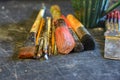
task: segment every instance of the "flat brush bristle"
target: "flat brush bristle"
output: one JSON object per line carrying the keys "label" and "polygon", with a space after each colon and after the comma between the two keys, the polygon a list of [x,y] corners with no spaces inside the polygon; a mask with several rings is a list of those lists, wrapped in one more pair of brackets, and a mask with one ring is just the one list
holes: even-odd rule
{"label": "flat brush bristle", "polygon": [[33,58],[35,55],[35,47],[31,46],[33,47],[29,46],[28,47],[24,47],[20,49],[18,56],[18,58],[24,59],[29,58]]}
{"label": "flat brush bristle", "polygon": [[84,50],[94,50],[95,48],[95,42],[93,38],[91,37],[93,36],[91,36],[87,34],[83,36],[81,40],[82,43],[84,47]]}

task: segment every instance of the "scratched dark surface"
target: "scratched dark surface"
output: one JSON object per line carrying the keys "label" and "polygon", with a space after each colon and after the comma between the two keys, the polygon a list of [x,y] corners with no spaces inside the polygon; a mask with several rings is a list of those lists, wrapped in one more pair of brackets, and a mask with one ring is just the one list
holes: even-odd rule
{"label": "scratched dark surface", "polygon": [[[11,0],[1,0],[0,3],[0,80],[120,80],[120,61],[115,60],[111,60],[103,58],[104,50],[104,30],[100,28],[92,29],[91,31],[89,28],[90,33],[92,34],[95,39],[96,43],[96,49],[91,51],[86,51],[78,53],[71,53],[67,55],[61,55],[53,56],[49,57],[49,60],[36,60],[30,59],[24,60],[20,60],[16,58],[18,48],[22,47],[22,43],[26,38],[27,34],[35,19],[42,2],[42,0],[17,0],[19,1]],[[61,7],[63,14],[73,13],[73,12],[70,1],[66,0],[43,0],[47,7],[46,16],[50,16],[49,9],[49,7],[53,4],[57,4]]]}

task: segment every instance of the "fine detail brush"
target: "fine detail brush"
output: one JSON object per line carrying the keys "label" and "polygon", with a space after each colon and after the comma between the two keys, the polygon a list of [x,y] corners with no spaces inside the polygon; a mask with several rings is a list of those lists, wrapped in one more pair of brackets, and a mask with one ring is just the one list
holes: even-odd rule
{"label": "fine detail brush", "polygon": [[51,28],[52,28],[51,24],[52,26],[51,19],[52,21],[51,17],[47,17],[47,27],[48,25],[47,33],[48,39],[47,37],[48,45],[48,55],[50,56],[52,54],[51,49],[51,41],[50,43],[51,39],[50,41],[51,37]]}
{"label": "fine detail brush", "polygon": [[55,27],[53,23],[52,25],[52,29],[51,32],[52,30],[51,37],[51,50],[53,55],[57,55],[57,48],[55,40]]}
{"label": "fine detail brush", "polygon": [[32,27],[29,34],[28,38],[25,43],[24,45],[25,46],[21,48],[18,55],[19,58],[33,58],[35,55],[36,49],[36,45],[39,43],[36,43],[36,38],[37,34],[41,21],[41,20],[44,15],[46,7],[45,7],[43,3],[41,10],[40,8],[40,10],[36,19],[33,25],[32,26]]}

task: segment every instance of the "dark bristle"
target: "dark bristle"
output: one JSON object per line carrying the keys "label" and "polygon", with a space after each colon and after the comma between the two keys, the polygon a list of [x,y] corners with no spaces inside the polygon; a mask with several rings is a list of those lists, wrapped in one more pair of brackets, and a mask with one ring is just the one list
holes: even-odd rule
{"label": "dark bristle", "polygon": [[93,36],[91,36],[87,34],[83,36],[81,40],[82,43],[84,47],[84,50],[94,50],[95,48],[95,42],[93,38],[91,37]]}

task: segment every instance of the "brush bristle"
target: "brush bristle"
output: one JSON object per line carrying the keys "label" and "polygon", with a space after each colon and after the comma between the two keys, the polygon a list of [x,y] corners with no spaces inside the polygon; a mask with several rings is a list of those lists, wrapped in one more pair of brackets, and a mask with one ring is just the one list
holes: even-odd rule
{"label": "brush bristle", "polygon": [[95,48],[95,42],[93,38],[91,37],[93,36],[91,36],[87,34],[83,36],[81,40],[82,43],[84,47],[84,50],[94,50]]}
{"label": "brush bristle", "polygon": [[28,58],[33,58],[35,54],[34,55],[35,51],[35,47],[24,47],[20,49],[18,57],[19,58],[23,59]]}

